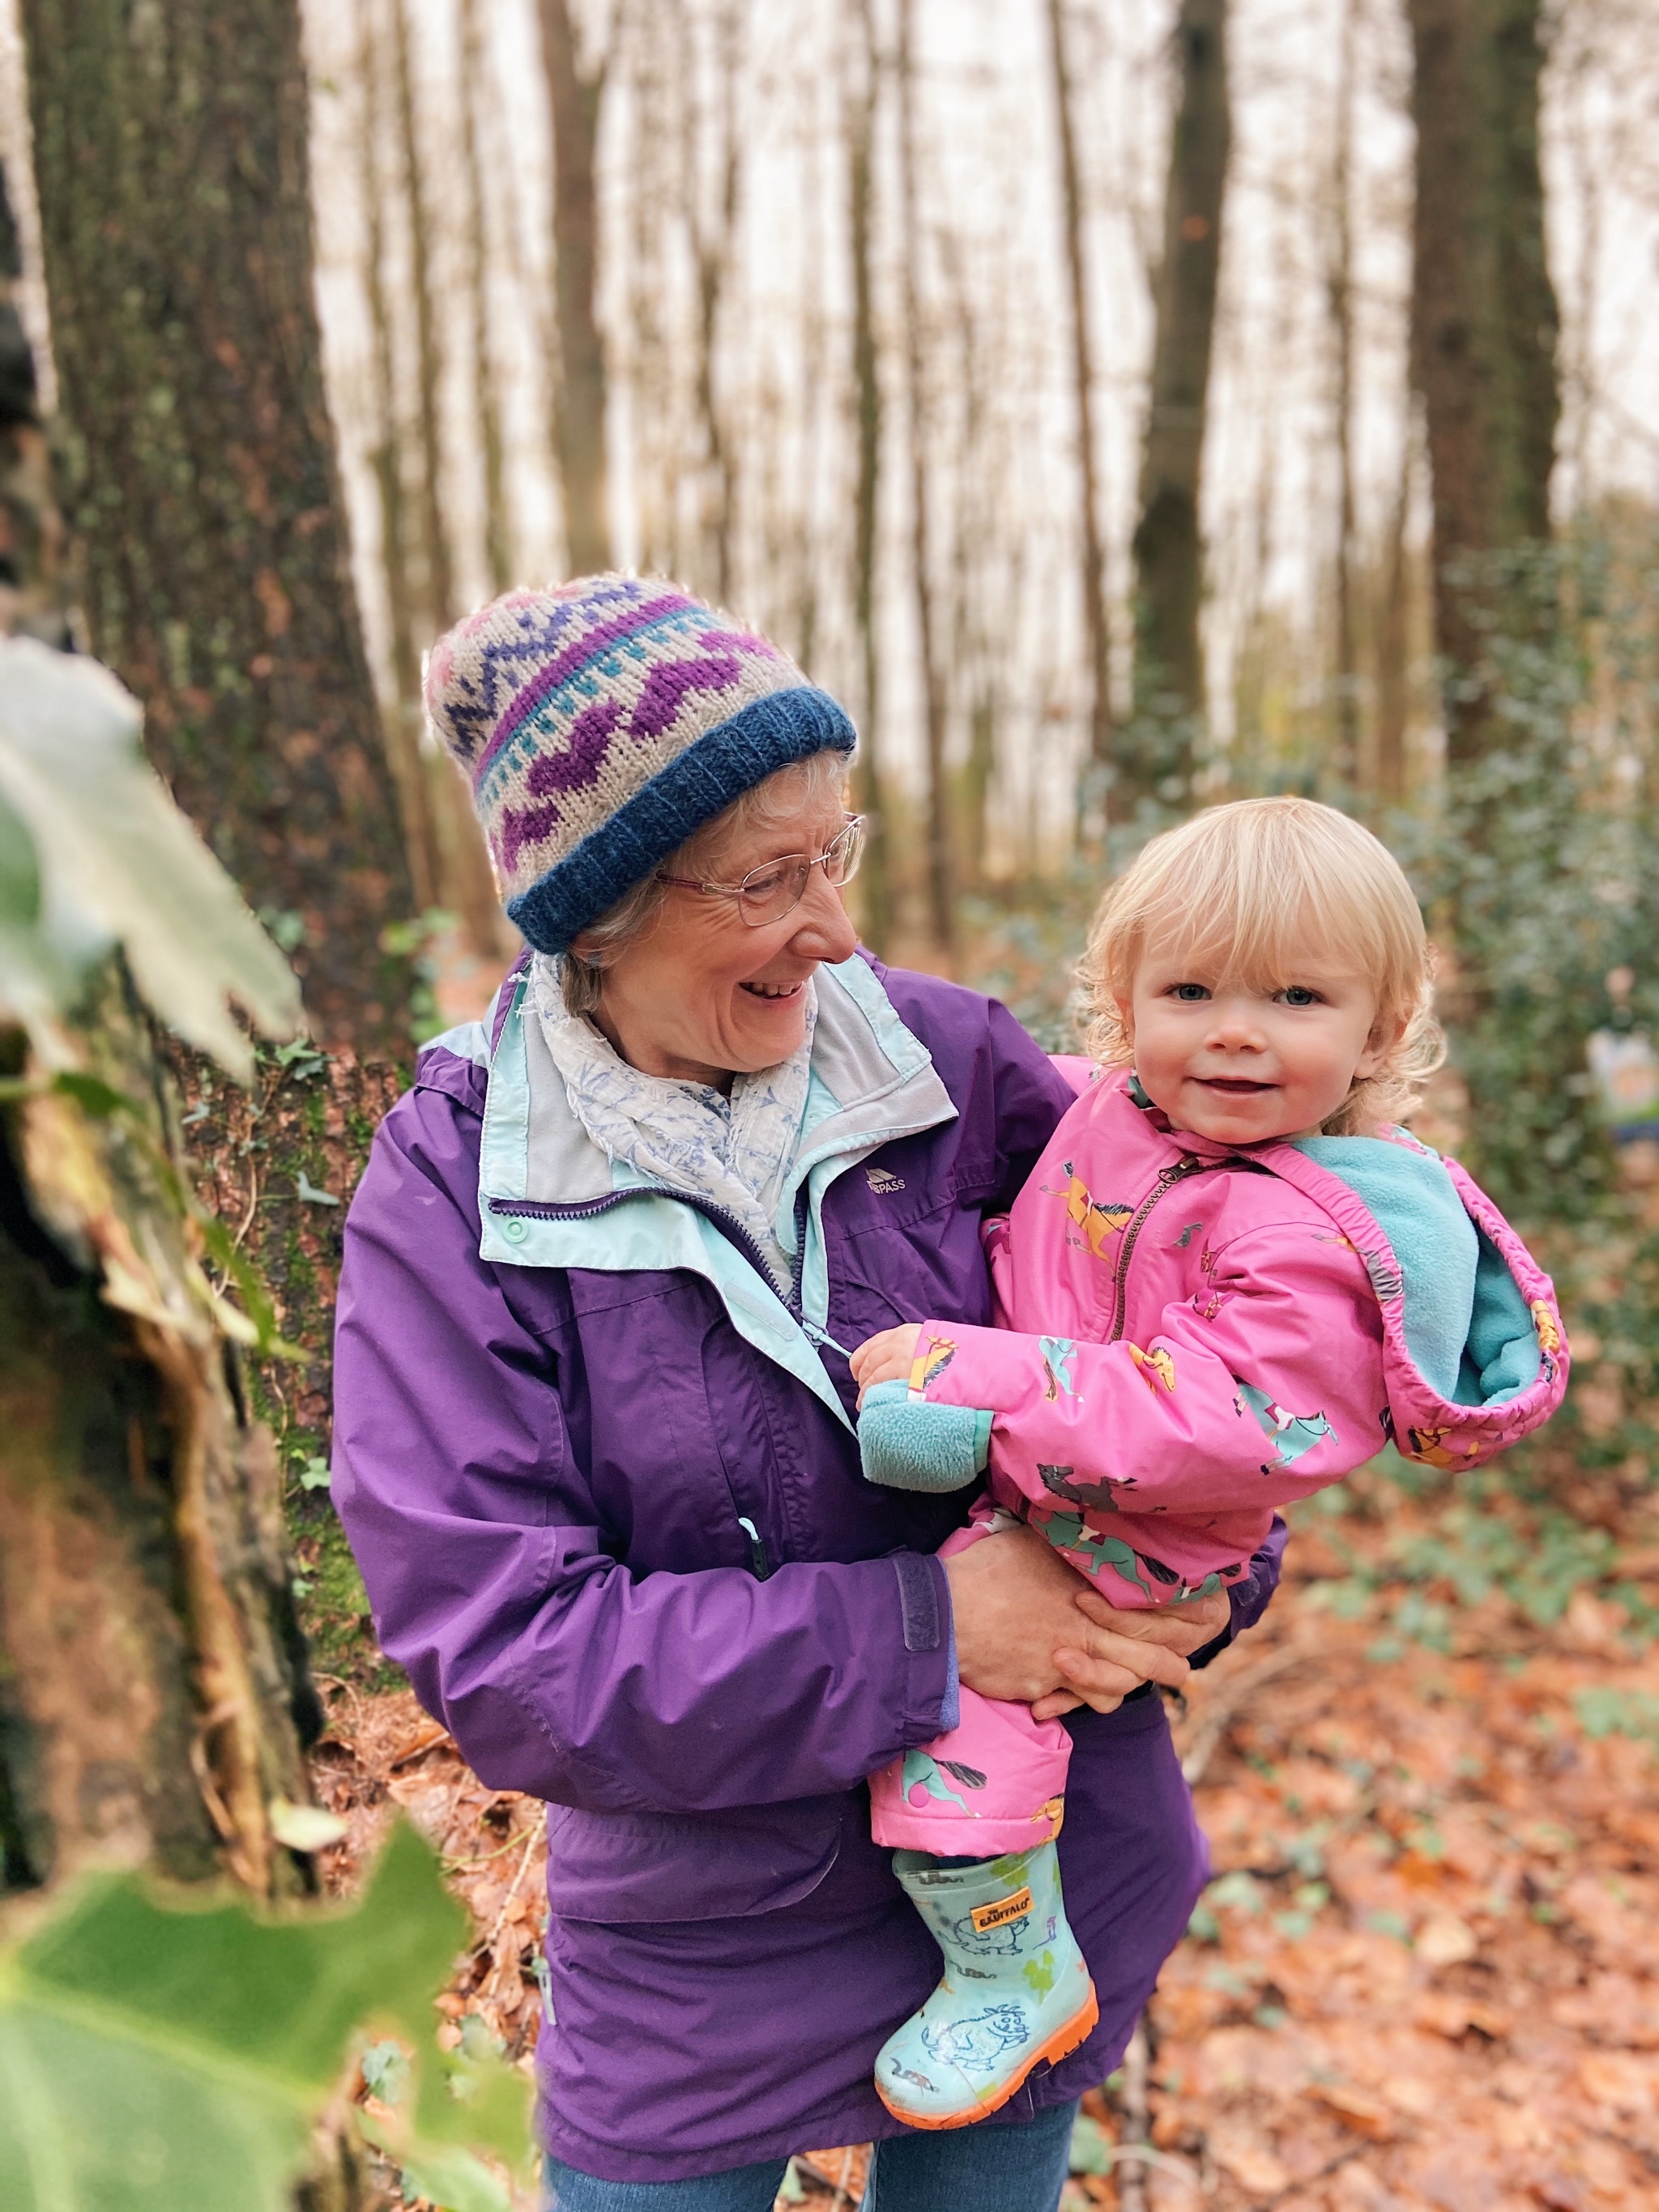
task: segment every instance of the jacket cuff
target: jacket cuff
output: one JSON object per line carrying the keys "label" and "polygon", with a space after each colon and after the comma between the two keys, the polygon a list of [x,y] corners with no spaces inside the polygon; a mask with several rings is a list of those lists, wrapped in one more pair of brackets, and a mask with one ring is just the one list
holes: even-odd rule
{"label": "jacket cuff", "polygon": [[986,1468],[993,1418],[988,1411],[914,1400],[906,1383],[894,1379],[872,1387],[866,1395],[857,1426],[864,1474],[871,1482],[911,1492],[949,1492],[971,1485]]}
{"label": "jacket cuff", "polygon": [[932,1554],[902,1552],[890,1555],[898,1582],[904,1650],[908,1659],[901,1724],[905,1747],[925,1743],[940,1733],[957,1687],[956,1651],[949,1584],[942,1563]]}
{"label": "jacket cuff", "polygon": [[1215,1639],[1189,1656],[1189,1665],[1195,1669],[1207,1665],[1243,1632],[1261,1620],[1277,1589],[1290,1530],[1282,1516],[1276,1515],[1267,1536],[1252,1558],[1249,1575],[1228,1589],[1231,1613],[1229,1626]]}

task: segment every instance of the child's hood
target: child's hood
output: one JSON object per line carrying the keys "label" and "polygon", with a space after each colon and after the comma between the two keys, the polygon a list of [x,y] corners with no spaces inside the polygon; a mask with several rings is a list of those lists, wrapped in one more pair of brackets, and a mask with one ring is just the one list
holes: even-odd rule
{"label": "child's hood", "polygon": [[1445,1467],[1472,1464],[1535,1428],[1556,1409],[1565,1387],[1566,1348],[1552,1285],[1503,1217],[1465,1171],[1400,1128],[1387,1128],[1373,1137],[1316,1137],[1262,1150],[1261,1162],[1320,1203],[1365,1264],[1382,1314],[1389,1410],[1399,1449],[1408,1456]]}

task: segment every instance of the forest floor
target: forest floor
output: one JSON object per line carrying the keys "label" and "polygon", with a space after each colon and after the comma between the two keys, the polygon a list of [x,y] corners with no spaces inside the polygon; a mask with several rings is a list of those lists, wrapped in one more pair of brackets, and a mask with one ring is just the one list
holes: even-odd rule
{"label": "forest floor", "polygon": [[[1499,1494],[1454,1507],[1397,1462],[1301,1509],[1284,1590],[1261,1625],[1195,1681],[1175,1717],[1216,1874],[1149,2009],[1145,2100],[1119,2075],[1087,2100],[1066,2205],[1168,2212],[1631,2212],[1659,2203],[1659,1520],[1590,1530]],[[473,1922],[473,1946],[441,2003],[447,2041],[487,2036],[528,2068],[541,2010],[534,1965],[544,1905],[543,1829],[537,1803],[482,1786],[405,1691],[325,1677],[331,1723],[314,1757],[319,1796],[348,1820],[329,1880],[347,1887],[399,1806],[436,1845]],[[864,2165],[860,2148],[802,2146],[789,2201],[855,2206]]]}

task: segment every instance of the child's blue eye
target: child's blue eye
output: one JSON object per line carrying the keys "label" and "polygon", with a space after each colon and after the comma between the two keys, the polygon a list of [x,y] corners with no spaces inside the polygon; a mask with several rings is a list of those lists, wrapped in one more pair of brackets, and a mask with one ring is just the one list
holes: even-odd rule
{"label": "child's blue eye", "polygon": [[1207,988],[1194,983],[1182,983],[1174,986],[1171,995],[1180,1003],[1199,1003],[1207,1000],[1211,996]]}
{"label": "child's blue eye", "polygon": [[1308,1006],[1318,1003],[1316,994],[1304,987],[1287,987],[1282,995],[1285,1004],[1293,1006]]}

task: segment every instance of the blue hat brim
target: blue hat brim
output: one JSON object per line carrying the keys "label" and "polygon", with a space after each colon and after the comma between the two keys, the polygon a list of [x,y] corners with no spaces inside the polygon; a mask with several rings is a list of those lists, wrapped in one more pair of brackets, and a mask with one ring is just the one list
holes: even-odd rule
{"label": "blue hat brim", "polygon": [[750,789],[780,769],[829,749],[851,756],[857,733],[840,703],[817,687],[798,686],[768,695],[701,735],[553,867],[507,904],[507,912],[532,948],[551,956],[564,953],[578,935],[650,875],[684,842]]}

